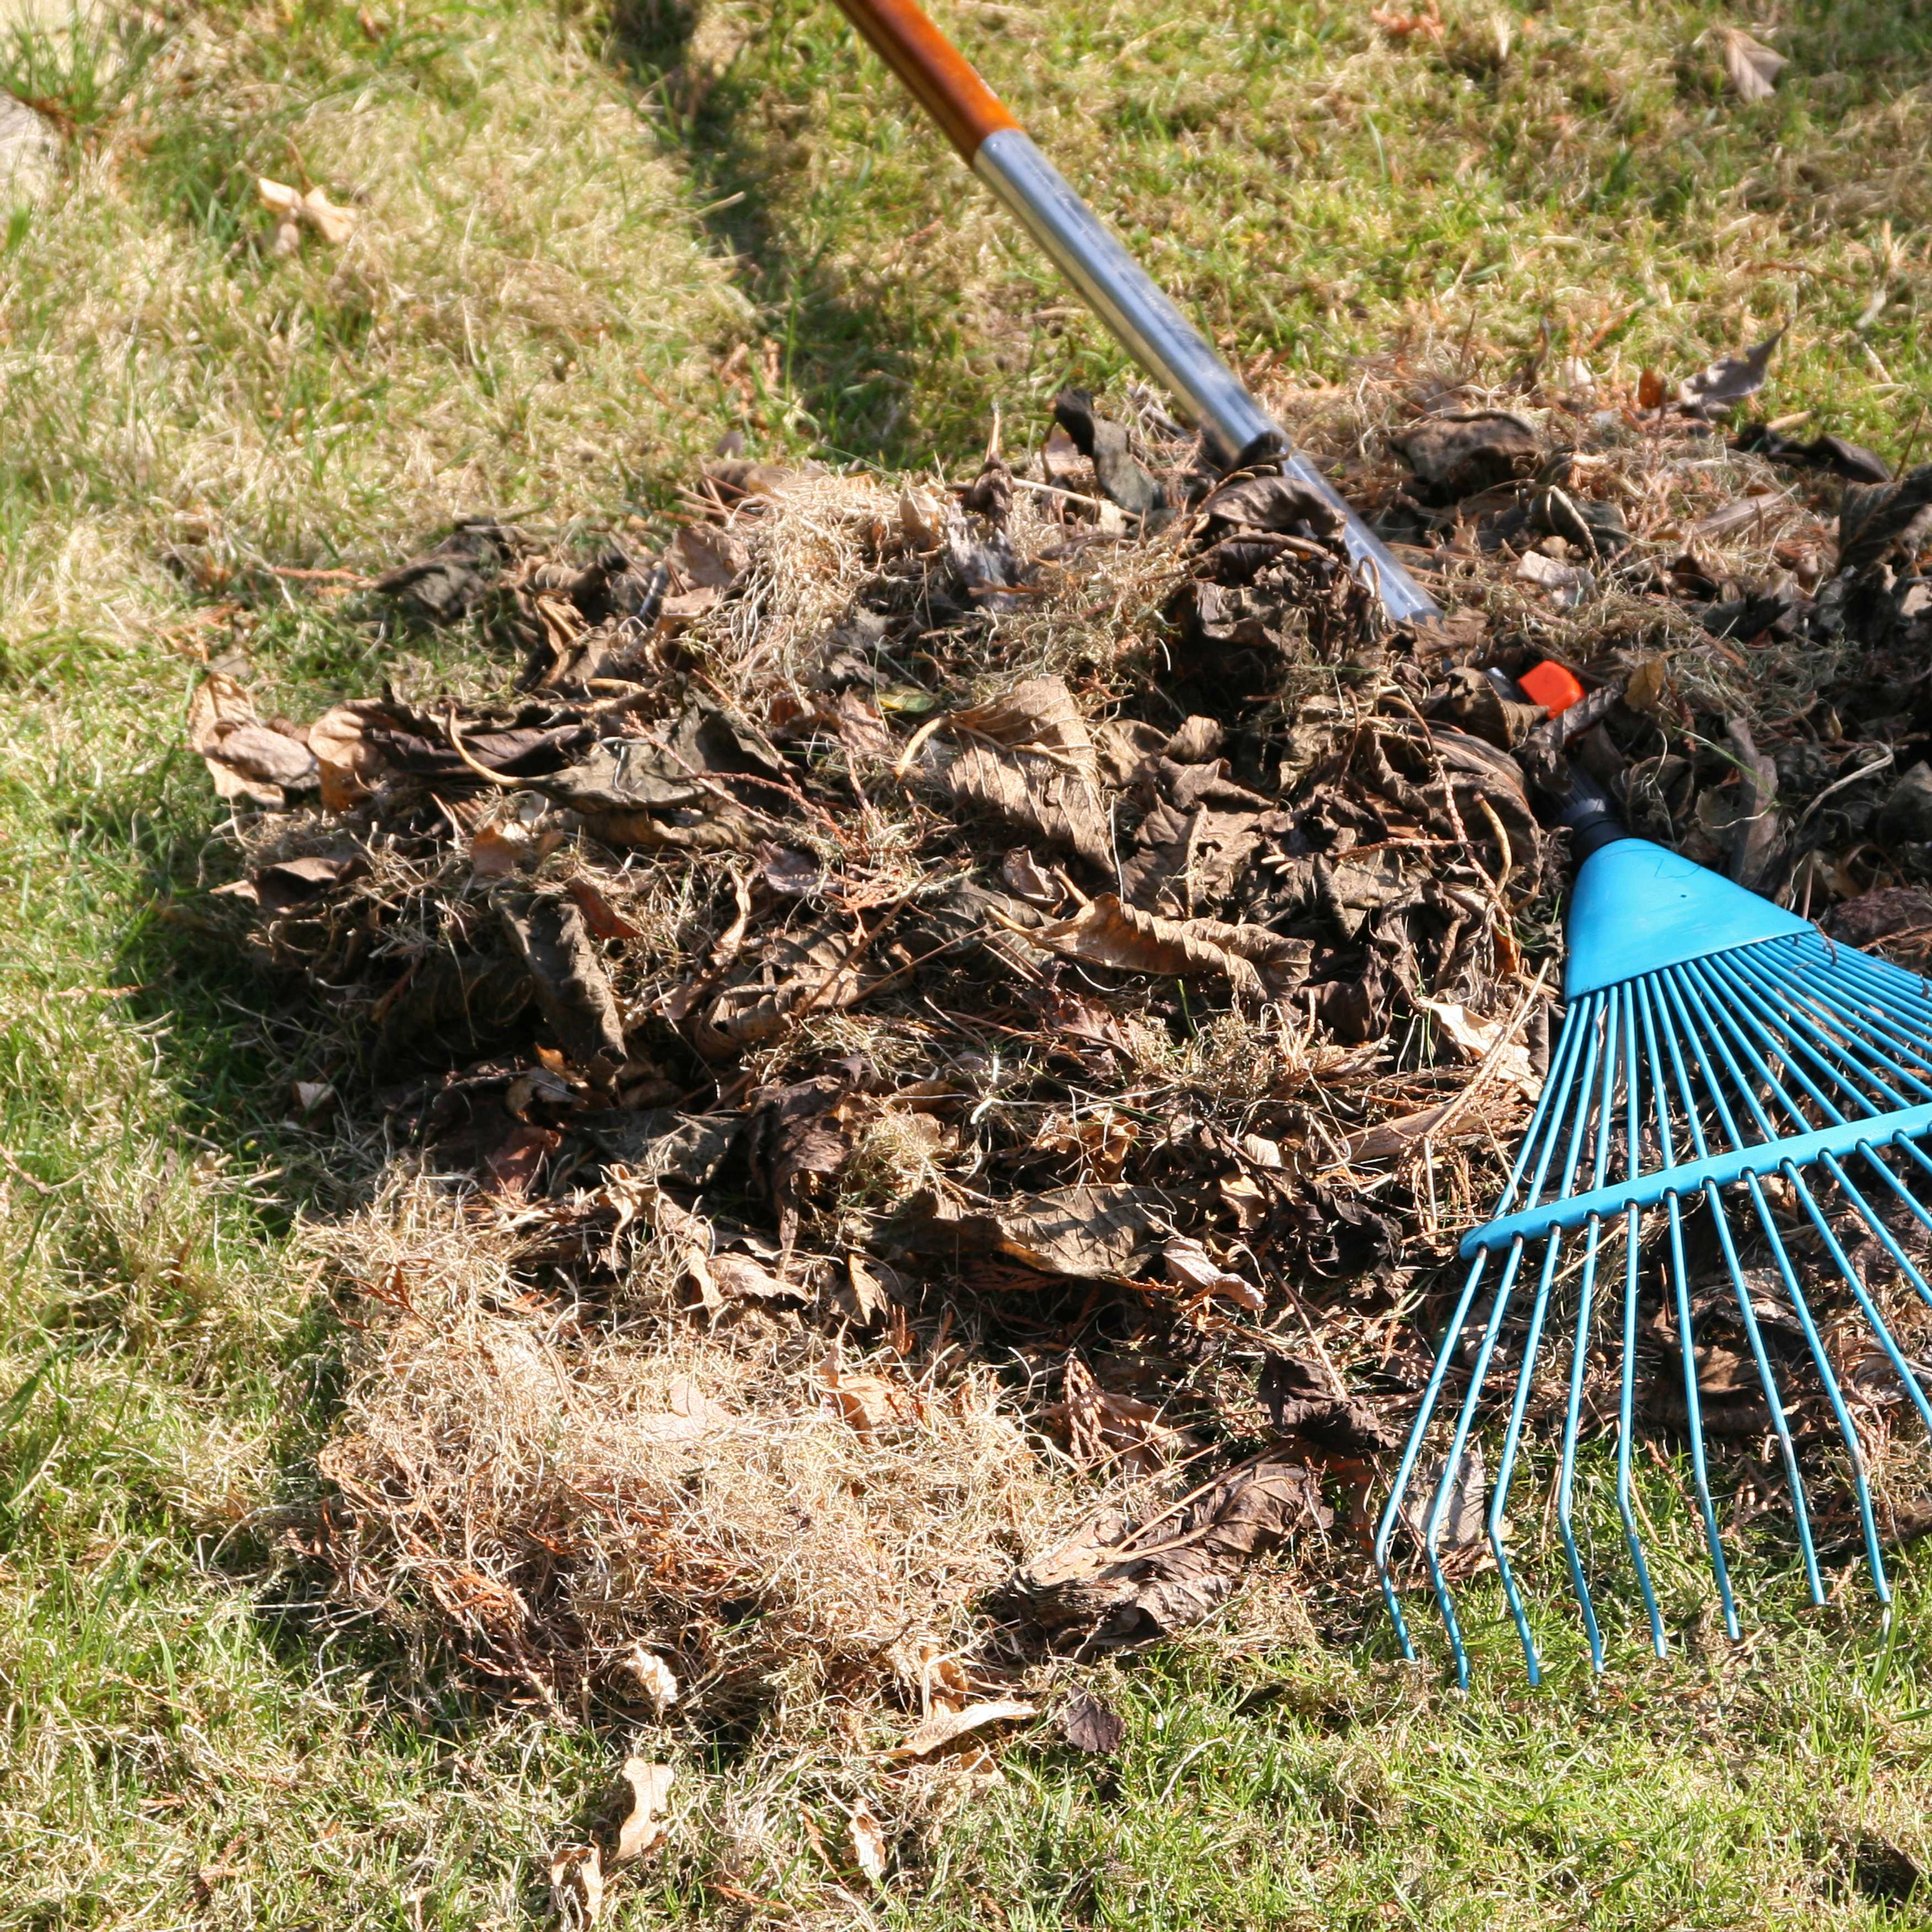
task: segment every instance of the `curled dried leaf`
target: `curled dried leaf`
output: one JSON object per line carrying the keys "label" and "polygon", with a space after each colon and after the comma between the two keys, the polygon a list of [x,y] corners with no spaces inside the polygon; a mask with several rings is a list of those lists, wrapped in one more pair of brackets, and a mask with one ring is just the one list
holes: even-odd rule
{"label": "curled dried leaf", "polygon": [[896,1758],[926,1757],[964,1737],[989,1726],[1031,1718],[1036,1714],[1036,1706],[1020,1700],[994,1700],[971,1706],[961,1710],[937,1714],[923,1723],[891,1754]]}

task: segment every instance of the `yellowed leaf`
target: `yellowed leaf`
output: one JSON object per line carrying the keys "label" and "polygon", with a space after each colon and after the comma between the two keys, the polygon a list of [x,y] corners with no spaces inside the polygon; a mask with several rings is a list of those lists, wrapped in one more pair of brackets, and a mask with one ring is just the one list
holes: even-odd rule
{"label": "yellowed leaf", "polygon": [[300,216],[303,222],[316,232],[325,243],[334,247],[346,242],[352,232],[356,218],[354,213],[334,203],[320,187],[311,188],[301,200]]}
{"label": "yellowed leaf", "polygon": [[1657,656],[1644,658],[1632,669],[1626,681],[1624,694],[1625,703],[1635,710],[1654,711],[1662,702],[1667,688],[1666,660]]}
{"label": "yellowed leaf", "polygon": [[664,1814],[675,1774],[671,1767],[632,1756],[626,1760],[621,1774],[632,1788],[632,1808],[621,1825],[611,1863],[614,1868],[630,1863],[657,1849],[669,1836],[669,1824]]}
{"label": "yellowed leaf", "polygon": [[967,1735],[988,1726],[1028,1718],[1036,1714],[1036,1706],[1019,1700],[994,1700],[969,1706],[961,1711],[937,1713],[924,1722],[892,1754],[898,1758],[925,1757]]}
{"label": "yellowed leaf", "polygon": [[656,1714],[661,1716],[677,1702],[680,1687],[675,1673],[663,1658],[639,1642],[624,1661],[624,1669],[639,1684]]}
{"label": "yellowed leaf", "polygon": [[862,1806],[852,1814],[848,1822],[848,1836],[854,1864],[868,1883],[876,1886],[883,1882],[885,1872],[887,1848],[883,1830],[878,1818]]}
{"label": "yellowed leaf", "polygon": [[594,1845],[578,1844],[563,1846],[552,1855],[549,1870],[552,1904],[560,1924],[568,1932],[596,1927],[602,1922],[604,1904],[604,1885],[600,1854]]}

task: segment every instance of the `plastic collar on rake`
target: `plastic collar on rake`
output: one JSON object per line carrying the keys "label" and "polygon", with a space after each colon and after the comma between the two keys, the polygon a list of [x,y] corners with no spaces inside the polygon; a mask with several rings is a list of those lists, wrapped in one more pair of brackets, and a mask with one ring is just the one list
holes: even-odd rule
{"label": "plastic collar on rake", "polygon": [[1775,937],[1812,932],[1808,922],[1684,857],[1647,841],[1628,837],[1604,847],[1586,860],[1580,872],[1564,926],[1568,952],[1564,985],[1566,1000],[1694,958]]}

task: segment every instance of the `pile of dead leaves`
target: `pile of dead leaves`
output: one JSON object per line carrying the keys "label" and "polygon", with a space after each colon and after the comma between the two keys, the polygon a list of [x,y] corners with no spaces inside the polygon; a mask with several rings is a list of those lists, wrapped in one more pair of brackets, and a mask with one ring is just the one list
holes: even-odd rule
{"label": "pile of dead leaves", "polygon": [[[956,1708],[1010,1697],[1039,1656],[1168,1634],[1228,1603],[1261,1558],[1360,1579],[1366,1512],[1425,1380],[1454,1242],[1482,1215],[1546,1060],[1563,851],[1540,824],[1567,754],[1609,784],[1639,829],[1866,942],[1932,942],[1931,469],[1897,480],[1853,445],[1712,424],[1764,382],[1770,344],[1682,383],[1564,402],[1417,392],[1409,427],[1346,484],[1453,614],[1420,634],[1392,629],[1347,566],[1330,512],[1288,476],[1210,475],[1157,413],[1124,425],[1071,394],[1030,471],[999,460],[950,488],[720,460],[664,545],[562,555],[541,534],[481,520],[381,581],[385,621],[468,624],[521,682],[500,703],[428,690],[348,697],[303,726],[259,712],[243,683],[212,675],[194,700],[190,738],[236,812],[235,878],[176,915],[242,944],[328,1018],[333,1057],[304,1073],[386,1126],[498,1270],[483,1299],[418,1295],[406,1242],[362,1288],[371,1349],[328,1461],[340,1494],[311,1550],[356,1599],[446,1634],[466,1658],[550,1701],[638,1702],[637,1643],[740,1715],[782,1708],[803,1643],[824,1652],[813,1693],[884,1689],[932,1721],[918,1646],[966,1660]],[[815,1613],[783,1579],[783,1522],[734,1538],[729,1481],[688,1489],[688,1455],[640,1455],[637,1432],[707,1440],[716,1413],[843,1429],[858,1457],[976,1456],[964,1416],[994,1418],[1016,1516],[967,1557],[861,1508],[840,1534],[901,1538],[839,1616]],[[520,1486],[490,1444],[487,1354],[534,1388],[555,1377],[574,1432],[555,1479]],[[1509,676],[1553,658],[1588,694],[1552,719]],[[682,1398],[650,1365],[691,1361]]]}

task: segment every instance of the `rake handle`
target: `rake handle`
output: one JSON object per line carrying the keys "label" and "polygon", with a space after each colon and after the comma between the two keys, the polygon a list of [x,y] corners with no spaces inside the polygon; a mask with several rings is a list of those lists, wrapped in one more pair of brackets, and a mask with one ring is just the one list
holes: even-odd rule
{"label": "rake handle", "polygon": [[1197,330],[1094,215],[951,42],[914,0],[837,0],[838,6],[980,178],[1017,218],[1141,367],[1172,393],[1198,428],[1214,458],[1228,469],[1272,460],[1327,501],[1342,519],[1344,540],[1356,567],[1372,579],[1390,616],[1402,623],[1438,621],[1441,610],[1311,464],[1291,448],[1286,436]]}
{"label": "rake handle", "polygon": [[973,166],[982,144],[990,136],[1019,124],[956,47],[913,0],[836,0],[855,28],[922,106],[969,166]]}

